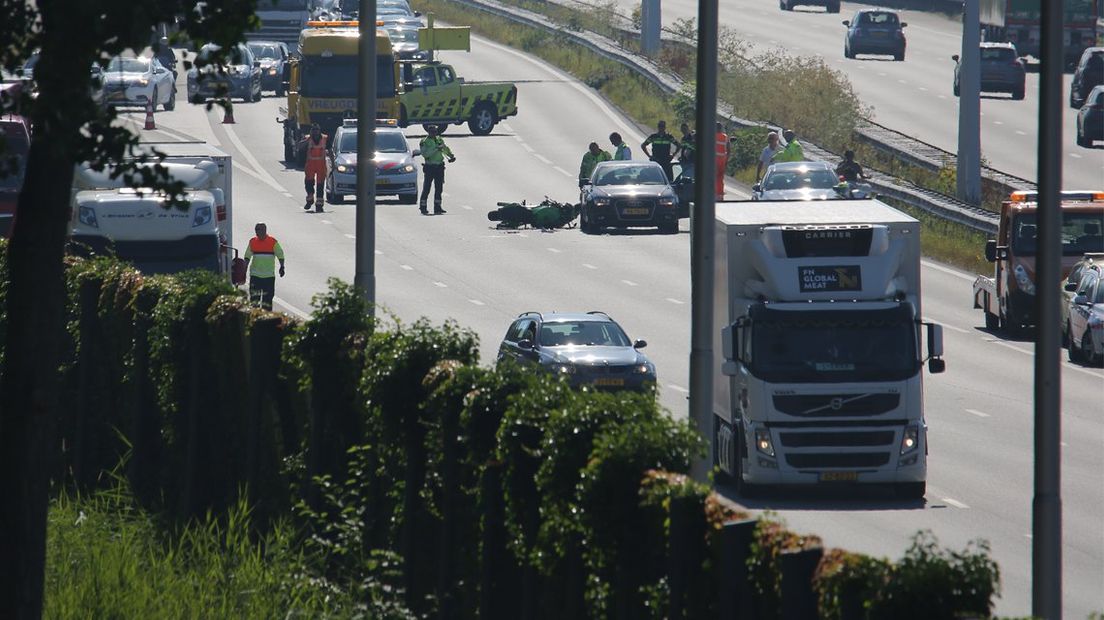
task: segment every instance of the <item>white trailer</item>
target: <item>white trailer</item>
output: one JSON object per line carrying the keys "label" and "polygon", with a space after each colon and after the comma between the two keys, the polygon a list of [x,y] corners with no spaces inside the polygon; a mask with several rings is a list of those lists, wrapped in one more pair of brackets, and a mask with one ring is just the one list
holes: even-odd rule
{"label": "white trailer", "polygon": [[927,426],[923,412],[922,371],[925,360],[931,373],[943,372],[941,326],[927,324],[927,355],[922,354],[919,221],[876,200],[848,200],[823,202],[750,202],[717,204],[715,259],[715,369],[713,411],[714,462],[722,476],[733,480],[742,494],[766,485],[889,483],[902,496],[919,499],[926,491]]}
{"label": "white trailer", "polygon": [[143,150],[150,153],[156,151],[166,154],[164,164],[173,178],[185,184],[187,209],[166,208],[164,196],[156,192],[129,188],[123,178],[112,179],[110,169],[98,172],[86,164],[78,167],[75,177],[71,226],[71,242],[78,251],[113,254],[131,262],[147,273],[171,273],[193,268],[201,268],[229,274],[234,251],[232,217],[232,167],[229,155],[203,142],[152,142],[141,145]]}

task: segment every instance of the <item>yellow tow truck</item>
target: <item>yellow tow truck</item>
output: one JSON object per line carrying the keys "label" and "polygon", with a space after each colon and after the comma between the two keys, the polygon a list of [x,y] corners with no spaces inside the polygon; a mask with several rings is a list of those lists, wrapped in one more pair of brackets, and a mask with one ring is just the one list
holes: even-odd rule
{"label": "yellow tow truck", "polygon": [[[517,114],[517,86],[508,82],[468,82],[458,76],[452,66],[437,61],[423,62],[399,61],[403,89],[400,96],[399,124],[404,127],[415,124],[434,125],[443,133],[448,124],[467,124],[474,135],[488,135],[499,121]],[[430,15],[428,26],[419,30],[419,49],[432,51],[451,50],[470,51],[470,29],[466,27],[435,27]]]}
{"label": "yellow tow truck", "polygon": [[[296,153],[296,146],[314,123],[318,123],[324,132],[332,137],[345,118],[355,117],[357,109],[357,80],[359,25],[357,21],[309,21],[299,36],[300,57],[289,62],[286,78],[287,107],[279,109],[283,118],[276,118],[283,128],[284,161],[302,163],[305,153]],[[377,118],[398,118],[400,113],[398,78],[399,68],[392,51],[391,41],[386,32],[376,29]]]}

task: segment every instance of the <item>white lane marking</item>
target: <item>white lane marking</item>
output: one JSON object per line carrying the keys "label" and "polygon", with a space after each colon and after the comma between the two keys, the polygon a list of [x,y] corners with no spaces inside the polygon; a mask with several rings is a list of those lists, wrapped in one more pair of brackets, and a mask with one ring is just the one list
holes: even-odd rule
{"label": "white lane marking", "polygon": [[922,260],[921,262],[924,267],[930,268],[947,274],[964,280],[972,282],[976,280],[976,276],[973,276],[961,271],[927,260]]}
{"label": "white lane marking", "polygon": [[1069,156],[1073,158],[1079,159],[1083,157],[1079,154],[1077,153],[1069,153]]}
{"label": "white lane marking", "polygon": [[434,281],[433,284],[439,288],[448,288],[448,285],[442,282],[438,281]]}
{"label": "white lane marking", "polygon": [[1027,135],[1026,132],[1019,130],[1015,130],[1015,133],[1018,135],[1025,136]]}
{"label": "white lane marking", "polygon": [[965,409],[966,412],[981,418],[985,418],[990,417],[990,414],[985,413],[974,409]]}
{"label": "white lane marking", "polygon": [[403,270],[412,271],[413,269],[414,268],[410,266],[405,264],[401,264],[400,266]]}
{"label": "white lane marking", "polygon": [[1002,121],[993,121],[993,124],[996,125],[1002,125],[1005,123]]}
{"label": "white lane marking", "polygon": [[549,251],[555,253],[561,253],[561,250],[557,248],[549,247],[550,248],[545,248]]}
{"label": "white lane marking", "polygon": [[524,139],[519,135],[514,134],[516,135],[513,136],[516,141],[520,143],[524,143]]}
{"label": "white lane marking", "polygon": [[906,80],[900,79],[897,81],[901,84],[908,84],[908,82]]}
{"label": "white lane marking", "polygon": [[937,98],[946,100],[948,96],[941,94],[937,96],[939,97]]}
{"label": "white lane marking", "polygon": [[572,174],[566,170],[558,166],[553,166],[553,168],[564,175],[568,177],[572,177]]}
{"label": "white lane marking", "polygon": [[468,301],[473,304],[479,306],[485,306],[484,302],[481,301],[476,299],[469,299]]}
{"label": "white lane marking", "polygon": [[624,280],[624,279],[620,281],[628,286],[634,287],[639,285],[631,280]]}
{"label": "white lane marking", "polygon": [[679,305],[684,305],[684,302],[680,300],[667,297],[669,298],[665,298],[665,300],[674,304]]}
{"label": "white lane marking", "polygon": [[375,255],[382,255],[385,253],[379,250],[374,250]]}
{"label": "white lane marking", "polygon": [[589,263],[583,263],[582,266],[589,269],[596,270],[599,268]]}
{"label": "white lane marking", "polygon": [[235,130],[229,125],[222,125],[226,131],[228,136],[236,149],[242,154],[250,165],[260,176],[262,181],[282,193],[286,193],[286,189],[281,185],[265,170],[261,166],[252,153],[238,137]]}
{"label": "white lane marking", "polygon": [[926,320],[936,323],[949,330],[961,333],[968,334],[974,333],[973,330],[963,328],[952,325],[948,321],[941,320],[928,316]]}
{"label": "white lane marking", "polygon": [[[1012,350],[1026,355],[1034,357],[1034,352],[1020,348],[1009,343],[986,337],[986,341]],[[1098,379],[1104,378],[1104,375],[1099,374],[1088,369],[1066,362],[1061,365],[1067,369],[1079,372]]]}
{"label": "white lane marking", "polygon": [[535,149],[526,143],[522,142],[522,145],[525,150],[530,153],[535,153]]}
{"label": "white lane marking", "polygon": [[993,339],[985,339],[992,343],[1012,350],[1030,356],[1034,356],[1034,353],[1031,351],[1025,350],[1013,345],[999,340]]}
{"label": "white lane marking", "polygon": [[666,384],[668,388],[681,393],[688,394],[690,391],[678,385],[674,384]]}
{"label": "white lane marking", "polygon": [[533,156],[540,161],[548,165],[552,165],[552,161],[541,155],[537,153],[534,153]]}
{"label": "white lane marking", "polygon": [[927,92],[929,90],[925,87],[921,86],[920,88],[919,86],[919,90],[923,92]]}
{"label": "white lane marking", "polygon": [[308,314],[297,308],[286,301],[279,297],[273,297],[273,302],[283,307],[293,314],[304,320],[311,318]]}
{"label": "white lane marking", "polygon": [[319,220],[324,224],[331,225],[333,224],[332,221],[323,219],[324,220]]}
{"label": "white lane marking", "polygon": [[473,210],[473,208],[471,206],[467,205],[462,205],[461,207],[466,210]]}
{"label": "white lane marking", "polygon": [[968,509],[969,506],[953,498],[947,497],[943,497],[942,501],[947,504],[960,509]]}
{"label": "white lane marking", "polygon": [[353,234],[345,233],[345,237],[350,239],[354,239],[357,237]]}
{"label": "white lane marking", "polygon": [[886,77],[887,75],[886,73],[882,72],[878,72],[878,76],[881,77]]}

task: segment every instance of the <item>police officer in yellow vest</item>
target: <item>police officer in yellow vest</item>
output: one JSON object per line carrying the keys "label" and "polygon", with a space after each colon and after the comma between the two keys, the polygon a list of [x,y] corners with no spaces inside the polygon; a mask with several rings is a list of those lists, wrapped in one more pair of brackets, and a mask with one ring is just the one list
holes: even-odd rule
{"label": "police officer in yellow vest", "polygon": [[424,159],[423,170],[423,187],[420,197],[419,207],[422,214],[427,215],[427,201],[430,190],[431,184],[435,184],[434,197],[434,215],[446,213],[442,207],[442,195],[445,167],[444,159],[447,157],[449,163],[455,162],[455,157],[438,133],[436,125],[427,125],[427,136],[421,140],[419,144],[421,155]]}
{"label": "police officer in yellow vest", "polygon": [[772,159],[772,163],[787,162],[796,162],[805,160],[802,146],[796,139],[795,132],[791,130],[784,130],[783,136],[786,141],[783,149],[775,153]]}
{"label": "police officer in yellow vest", "polygon": [[273,237],[267,235],[267,227],[265,223],[257,223],[255,227],[256,236],[249,241],[244,258],[249,265],[250,280],[249,285],[250,302],[258,304],[266,310],[272,310],[276,273],[276,261],[279,261],[279,276],[283,277],[285,273],[285,264],[284,253],[278,241]]}
{"label": "police officer in yellow vest", "polygon": [[591,142],[588,146],[588,150],[583,156],[580,167],[579,178],[579,187],[581,188],[589,182],[592,174],[597,164],[606,161],[611,161],[612,157],[610,153],[601,149],[596,142]]}

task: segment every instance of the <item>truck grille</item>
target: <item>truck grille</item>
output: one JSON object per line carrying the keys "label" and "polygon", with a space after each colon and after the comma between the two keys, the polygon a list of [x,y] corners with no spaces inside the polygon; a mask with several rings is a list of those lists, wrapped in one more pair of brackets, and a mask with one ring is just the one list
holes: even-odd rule
{"label": "truck grille", "polygon": [[874,468],[886,465],[890,459],[890,452],[872,452],[870,453],[799,453],[786,455],[786,463],[792,467],[800,469],[835,468]]}
{"label": "truck grille", "polygon": [[779,432],[781,446],[795,448],[822,447],[863,447],[892,445],[896,435],[895,431],[855,431],[851,432]]}
{"label": "truck grille", "polygon": [[900,395],[891,393],[852,393],[848,394],[798,395],[773,395],[773,404],[775,409],[787,415],[802,417],[867,416],[878,415],[892,411],[898,407],[900,402]]}

